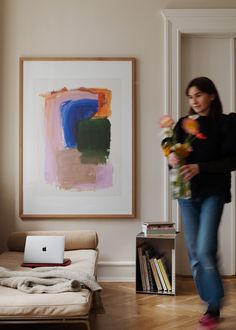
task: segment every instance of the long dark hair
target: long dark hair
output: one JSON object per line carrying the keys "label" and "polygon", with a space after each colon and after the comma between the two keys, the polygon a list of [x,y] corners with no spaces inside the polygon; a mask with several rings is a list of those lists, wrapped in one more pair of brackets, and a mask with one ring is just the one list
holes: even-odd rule
{"label": "long dark hair", "polygon": [[[214,99],[212,101],[210,105],[209,116],[213,119],[218,118],[223,111],[222,105],[219,94],[217,90],[215,85],[212,80],[206,77],[197,77],[190,81],[186,89],[185,93],[188,97],[189,88],[194,87],[198,88],[201,92],[206,93],[210,95],[214,95]],[[195,114],[194,110],[190,107],[189,112],[190,115]]]}

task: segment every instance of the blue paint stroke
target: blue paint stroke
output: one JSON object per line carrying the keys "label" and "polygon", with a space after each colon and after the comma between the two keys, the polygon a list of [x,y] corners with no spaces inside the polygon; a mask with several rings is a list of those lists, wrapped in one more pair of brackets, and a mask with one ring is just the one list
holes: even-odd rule
{"label": "blue paint stroke", "polygon": [[61,117],[63,132],[64,132],[65,146],[68,148],[76,148],[77,146],[76,138],[79,121],[89,119],[98,111],[98,100],[90,99],[82,99],[80,100],[68,100],[64,102],[60,105],[60,109]]}

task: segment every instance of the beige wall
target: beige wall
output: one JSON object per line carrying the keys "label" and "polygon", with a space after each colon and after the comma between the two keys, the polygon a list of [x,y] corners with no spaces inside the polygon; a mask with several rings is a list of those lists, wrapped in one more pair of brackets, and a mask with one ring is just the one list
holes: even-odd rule
{"label": "beige wall", "polygon": [[[1,211],[0,250],[5,247],[6,239],[10,231],[14,230],[35,229],[88,229],[92,228],[98,231],[100,239],[101,261],[123,261],[132,262],[135,258],[135,236],[140,230],[140,223],[145,220],[162,220],[164,212],[163,204],[163,159],[159,147],[159,138],[156,123],[163,110],[163,85],[164,81],[163,62],[163,20],[161,14],[161,9],[168,8],[236,8],[235,0],[228,1],[212,0],[106,0],[0,0],[0,42],[1,46],[0,57],[0,154],[1,158],[0,175],[0,203]],[[18,61],[20,56],[75,56],[79,57],[88,56],[128,56],[137,58],[137,167],[137,219],[108,220],[40,220],[22,221],[18,216],[18,81]],[[134,275],[132,266],[127,276]]]}

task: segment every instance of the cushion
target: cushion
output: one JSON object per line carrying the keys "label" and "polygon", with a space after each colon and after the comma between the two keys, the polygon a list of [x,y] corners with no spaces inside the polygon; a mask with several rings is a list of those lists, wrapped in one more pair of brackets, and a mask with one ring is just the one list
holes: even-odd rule
{"label": "cushion", "polygon": [[[0,319],[14,319],[12,320],[25,318],[34,319],[42,319],[75,318],[88,315],[92,302],[92,292],[85,288],[78,292],[66,292],[54,294],[30,294],[22,292],[16,289],[0,286]],[[76,272],[76,269],[81,270],[91,275],[94,275],[96,271],[96,265],[98,254],[98,250],[88,249],[82,249],[80,250],[65,251],[65,257],[71,259],[72,263],[68,266],[65,267]],[[8,251],[0,254],[0,263],[1,267],[5,267],[12,270],[26,270],[29,268],[22,267],[20,266],[23,261],[23,252],[13,251],[15,252]]]}
{"label": "cushion", "polygon": [[91,249],[96,249],[98,245],[98,237],[96,231],[90,230],[78,230],[76,231],[32,231],[14,232],[9,236],[7,244],[9,251],[16,251],[23,252],[25,244],[26,237],[29,235],[40,235],[44,236],[65,235],[65,250]]}

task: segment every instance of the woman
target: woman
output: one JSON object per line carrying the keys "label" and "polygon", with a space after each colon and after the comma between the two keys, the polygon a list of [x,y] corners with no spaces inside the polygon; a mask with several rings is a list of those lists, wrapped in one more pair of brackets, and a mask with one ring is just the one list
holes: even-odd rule
{"label": "woman", "polygon": [[[207,138],[203,140],[195,139],[192,143],[192,151],[187,159],[186,165],[182,166],[181,170],[181,174],[186,180],[190,181],[191,193],[191,198],[178,200],[181,209],[185,240],[188,252],[193,277],[199,294],[202,300],[206,302],[208,306],[206,312],[199,321],[205,326],[212,326],[216,325],[219,319],[224,291],[217,264],[218,230],[223,212],[224,204],[231,202],[230,186],[231,188],[231,178],[230,171],[235,169],[236,161],[236,157],[231,157],[233,138],[231,135],[229,116],[223,114],[221,101],[217,90],[214,84],[209,78],[204,77],[200,77],[192,80],[188,85],[186,91],[190,107],[189,115],[197,120],[200,126],[200,130]],[[175,126],[175,131],[178,142],[182,142],[186,139],[186,134],[182,127],[182,117]],[[223,166],[227,163],[227,169]]]}

